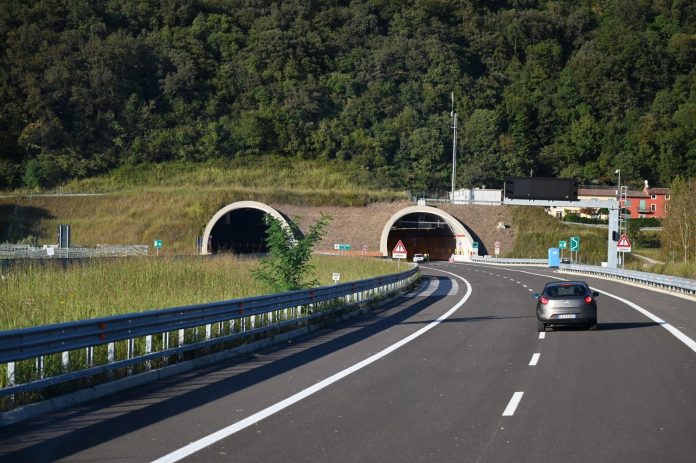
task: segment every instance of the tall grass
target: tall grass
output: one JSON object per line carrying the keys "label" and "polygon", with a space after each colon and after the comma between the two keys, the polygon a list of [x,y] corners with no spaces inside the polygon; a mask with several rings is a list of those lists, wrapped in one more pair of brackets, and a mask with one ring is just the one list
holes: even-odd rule
{"label": "tall grass", "polygon": [[685,278],[696,279],[696,262],[672,262],[652,264],[633,258],[629,256],[624,267],[624,268],[628,269],[660,274],[671,275]]}
{"label": "tall grass", "polygon": [[[3,271],[0,281],[0,330],[10,329],[171,307],[226,300],[263,294],[267,291],[251,277],[251,272],[258,264],[255,260],[239,259],[230,255],[213,258],[144,258],[100,260],[77,262],[63,268],[57,265],[36,263],[17,264]],[[341,282],[357,280],[397,272],[396,263],[366,258],[348,257],[314,256],[312,261],[321,285],[331,285],[333,272],[341,273]]]}

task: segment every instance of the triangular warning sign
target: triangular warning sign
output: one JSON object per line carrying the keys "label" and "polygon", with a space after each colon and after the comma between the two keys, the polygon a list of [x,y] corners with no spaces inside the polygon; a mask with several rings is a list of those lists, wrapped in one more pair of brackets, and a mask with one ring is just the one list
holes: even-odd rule
{"label": "triangular warning sign", "polygon": [[631,244],[626,234],[622,234],[617,244],[617,247],[622,248],[630,248]]}
{"label": "triangular warning sign", "polygon": [[405,253],[407,252],[405,247],[402,241],[400,240],[399,240],[393,250],[392,253]]}

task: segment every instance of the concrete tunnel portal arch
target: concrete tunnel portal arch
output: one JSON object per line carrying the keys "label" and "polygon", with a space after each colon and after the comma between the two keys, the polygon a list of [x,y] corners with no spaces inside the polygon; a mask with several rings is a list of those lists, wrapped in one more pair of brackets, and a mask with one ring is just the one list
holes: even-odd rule
{"label": "concrete tunnel portal arch", "polygon": [[201,255],[223,252],[230,252],[236,254],[244,254],[263,253],[267,252],[266,240],[266,225],[264,221],[264,215],[269,214],[279,220],[284,226],[288,226],[287,219],[276,210],[266,204],[254,201],[238,201],[225,206],[216,213],[207,224],[202,238]]}
{"label": "concrete tunnel portal arch", "polygon": [[465,258],[478,251],[473,249],[473,239],[461,222],[449,214],[436,208],[428,206],[412,206],[400,210],[393,215],[383,228],[380,240],[380,251],[385,257],[390,255],[391,251],[399,240],[403,242],[407,250],[409,259],[416,253],[426,253],[430,255],[431,260],[447,260],[453,255]]}

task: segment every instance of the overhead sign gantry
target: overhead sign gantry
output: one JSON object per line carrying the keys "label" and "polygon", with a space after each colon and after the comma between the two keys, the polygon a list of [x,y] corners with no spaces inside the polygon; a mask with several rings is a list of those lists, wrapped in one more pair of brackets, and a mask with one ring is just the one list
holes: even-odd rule
{"label": "overhead sign gantry", "polygon": [[596,209],[605,208],[609,211],[607,257],[607,266],[611,268],[617,268],[617,244],[612,237],[618,236],[619,227],[619,200],[599,200],[595,199],[577,200],[577,180],[573,179],[528,178],[512,177],[505,180],[505,191],[503,205],[523,206],[554,207],[592,208]]}

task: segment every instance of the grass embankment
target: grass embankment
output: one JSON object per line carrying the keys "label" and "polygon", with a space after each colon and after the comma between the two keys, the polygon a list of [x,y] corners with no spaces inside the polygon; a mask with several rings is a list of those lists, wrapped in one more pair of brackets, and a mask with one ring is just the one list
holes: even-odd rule
{"label": "grass embankment", "polygon": [[[521,207],[515,209],[513,213],[513,225],[516,230],[515,248],[505,257],[517,257],[546,258],[549,247],[558,246],[558,241],[563,240],[569,241],[570,236],[580,236],[580,245],[579,262],[592,265],[599,265],[607,260],[607,228],[590,228],[567,225],[546,213],[542,208],[534,207]],[[688,278],[696,278],[696,262],[679,263],[671,262],[651,264],[632,256],[628,252],[624,268],[654,273],[670,275]],[[663,250],[656,248],[634,248],[634,252],[656,260],[664,258]],[[569,256],[569,251],[565,250],[563,256]]]}
{"label": "grass embankment", "polygon": [[[257,261],[226,256],[212,258],[158,258],[106,259],[71,263],[67,268],[45,263],[30,262],[11,266],[3,272],[0,281],[0,330],[71,321],[169,307],[188,305],[260,295],[268,292],[251,276],[251,270],[257,267]],[[321,285],[331,285],[333,272],[341,273],[341,282],[357,280],[397,272],[397,264],[389,261],[355,257],[313,256],[312,261]]]}
{"label": "grass embankment", "polygon": [[[598,265],[607,259],[607,230],[566,225],[546,213],[543,208],[535,207],[518,207],[513,210],[513,225],[516,231],[516,239],[514,249],[505,257],[536,258],[547,258],[549,247],[557,247],[559,241],[564,240],[570,245],[569,240],[571,236],[580,236],[580,251],[578,257],[580,262],[594,265]],[[563,252],[565,257],[570,255],[569,248]]]}
{"label": "grass embankment", "polygon": [[195,254],[195,238],[201,235],[206,224],[219,209],[235,201],[252,200],[268,203],[319,206],[363,206],[374,202],[404,200],[406,193],[374,187],[366,173],[344,171],[342,166],[328,162],[267,159],[246,163],[242,161],[226,162],[219,161],[202,164],[178,163],[124,167],[106,176],[69,182],[58,189],[63,193],[97,193],[105,196],[26,196],[27,192],[15,192],[10,197],[0,198],[0,242],[34,241],[38,244],[55,244],[58,223],[71,224],[72,244],[93,247],[98,244],[151,244],[156,238],[164,241],[163,253],[167,255]]}
{"label": "grass embankment", "polygon": [[639,258],[635,257],[630,253],[627,258],[623,268],[628,269],[660,274],[676,276],[686,278],[696,279],[696,262],[663,262],[658,260],[664,257],[662,250],[651,248],[645,248],[643,249],[634,249],[634,253],[659,261],[653,264]]}

